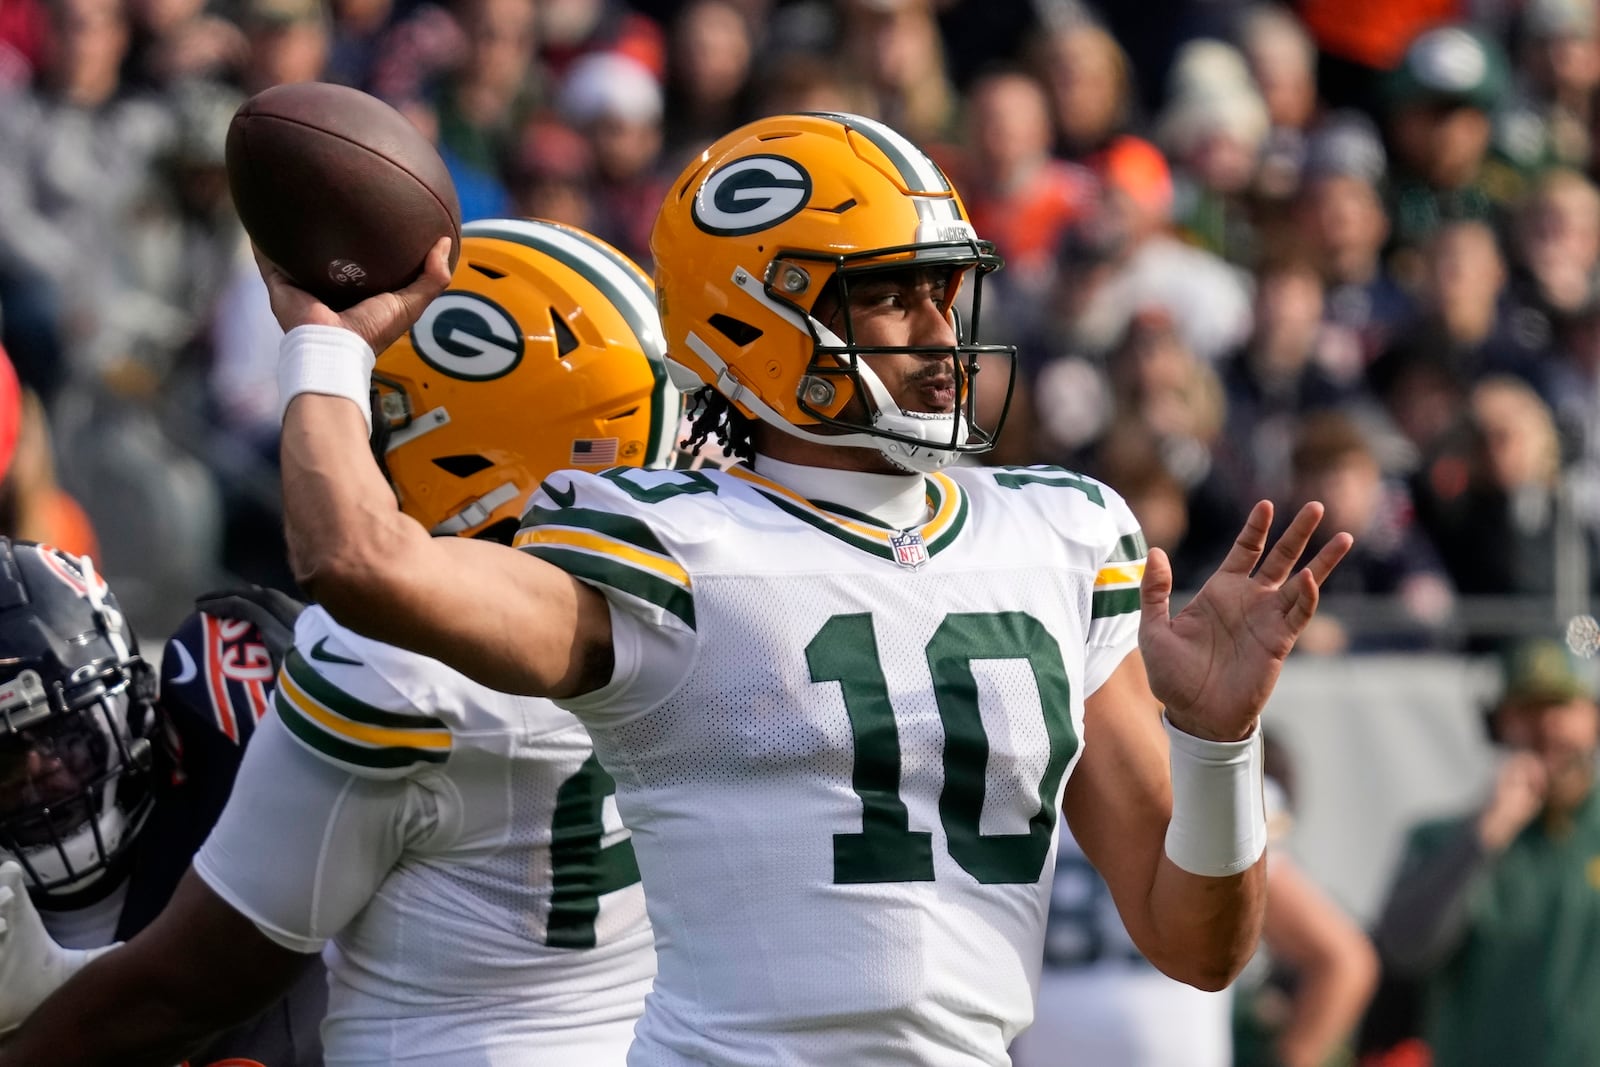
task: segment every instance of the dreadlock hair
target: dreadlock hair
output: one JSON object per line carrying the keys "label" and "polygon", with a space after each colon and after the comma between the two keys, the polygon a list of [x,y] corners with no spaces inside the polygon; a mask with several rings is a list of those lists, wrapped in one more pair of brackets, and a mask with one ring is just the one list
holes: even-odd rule
{"label": "dreadlock hair", "polygon": [[710,386],[704,386],[689,395],[688,400],[691,425],[688,437],[679,444],[692,455],[698,456],[709,437],[714,437],[727,453],[746,462],[752,462],[755,454],[754,439],[755,423],[741,412],[720,393]]}

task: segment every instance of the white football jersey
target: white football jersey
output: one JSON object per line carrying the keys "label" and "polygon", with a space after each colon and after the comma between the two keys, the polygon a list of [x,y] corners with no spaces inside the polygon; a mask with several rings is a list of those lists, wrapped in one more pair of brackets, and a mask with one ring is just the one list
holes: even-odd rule
{"label": "white football jersey", "polygon": [[588,724],[635,844],[657,942],[659,973],[629,1059],[630,1065],[1006,1064],[1007,1046],[1033,1015],[1063,784],[1080,751],[1083,703],[1134,647],[1145,544],[1125,503],[1102,484],[1055,468],[957,469],[925,478],[930,520],[904,532],[808,501],[741,466],[725,471],[614,471],[554,476],[535,499],[516,544],[602,589],[611,603],[617,668],[610,685],[566,705]]}
{"label": "white football jersey", "polygon": [[275,692],[276,715],[262,721],[223,819],[195,862],[200,876],[274,940],[298,951],[326,950],[331,1002],[323,1031],[328,1064],[621,1065],[655,970],[652,940],[630,841],[584,727],[549,701],[507,695],[481,686],[436,661],[355,635],[314,606],[302,614]]}
{"label": "white football jersey", "polygon": [[1107,886],[1065,827],[1061,834],[1034,1024],[1017,1038],[1011,1049],[1015,1067],[1228,1067],[1232,1062],[1232,988],[1216,992],[1200,990],[1163,975],[1139,953],[1120,918]]}

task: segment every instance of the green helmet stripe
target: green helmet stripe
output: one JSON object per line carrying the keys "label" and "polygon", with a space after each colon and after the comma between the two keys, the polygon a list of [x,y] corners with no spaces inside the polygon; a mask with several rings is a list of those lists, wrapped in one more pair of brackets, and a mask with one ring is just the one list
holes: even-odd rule
{"label": "green helmet stripe", "polygon": [[862,116],[844,113],[817,112],[818,117],[831,119],[862,135],[879,148],[898,170],[908,189],[914,192],[952,192],[952,186],[938,166],[924,153],[903,136],[884,124]]}
{"label": "green helmet stripe", "polygon": [[463,236],[499,239],[520,244],[562,263],[584,278],[622,315],[649,364],[653,380],[651,416],[647,455],[663,462],[671,442],[663,438],[677,433],[677,412],[669,402],[673,394],[665,363],[666,346],[652,290],[645,282],[637,266],[582,231],[536,220],[493,219],[476,221],[463,227]]}

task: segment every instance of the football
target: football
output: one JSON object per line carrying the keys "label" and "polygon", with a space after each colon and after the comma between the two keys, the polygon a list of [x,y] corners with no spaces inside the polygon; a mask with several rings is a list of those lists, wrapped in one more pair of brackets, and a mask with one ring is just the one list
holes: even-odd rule
{"label": "football", "polygon": [[297,284],[339,311],[369,296],[403,287],[420,275],[427,253],[441,235],[453,238],[450,265],[453,271],[460,246],[461,217],[453,182],[438,152],[403,114],[369,94],[341,85],[314,82],[278,85],[250,97],[235,112],[226,137],[225,159],[232,197],[243,226],[259,250]]}

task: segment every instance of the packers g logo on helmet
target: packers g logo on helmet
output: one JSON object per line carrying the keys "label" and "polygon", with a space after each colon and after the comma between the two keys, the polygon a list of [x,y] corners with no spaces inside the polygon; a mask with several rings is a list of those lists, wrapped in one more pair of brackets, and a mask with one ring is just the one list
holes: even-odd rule
{"label": "packers g logo on helmet", "polygon": [[474,293],[453,291],[442,294],[430,303],[411,331],[411,340],[420,359],[444,374],[465,380],[486,381],[501,377],[515,368],[523,356],[524,342],[516,322],[506,310],[488,298]]}
{"label": "packers g logo on helmet", "polygon": [[702,185],[693,202],[692,213],[697,226],[709,233],[720,236],[739,236],[771,228],[798,213],[810,199],[813,183],[806,171],[794,160],[774,155],[755,155],[734,161],[716,170]]}
{"label": "packers g logo on helmet", "polygon": [[[864,116],[821,112],[765,117],[729,133],[694,158],[671,186],[651,234],[661,321],[680,384],[711,386],[743,417],[820,444],[875,449],[901,470],[927,471],[993,447],[1009,405],[1017,371],[1014,346],[978,343],[983,277],[1002,265],[991,244],[978,238],[952,183],[933,159],[896,130]],[[943,313],[951,326],[952,344],[873,346],[857,343],[849,287],[889,271],[935,272],[945,279]],[[896,353],[946,361],[957,383],[954,411],[903,410],[871,364]],[[826,322],[815,313],[826,295]],[[968,301],[957,315],[958,296]]]}
{"label": "packers g logo on helmet", "polygon": [[488,536],[508,541],[532,492],[551,472],[570,467],[667,464],[681,416],[681,397],[668,377],[652,283],[636,264],[606,243],[582,231],[537,219],[478,220],[463,227],[461,257],[449,288],[432,302],[412,330],[378,356],[374,370],[373,448],[405,513],[437,535]]}

